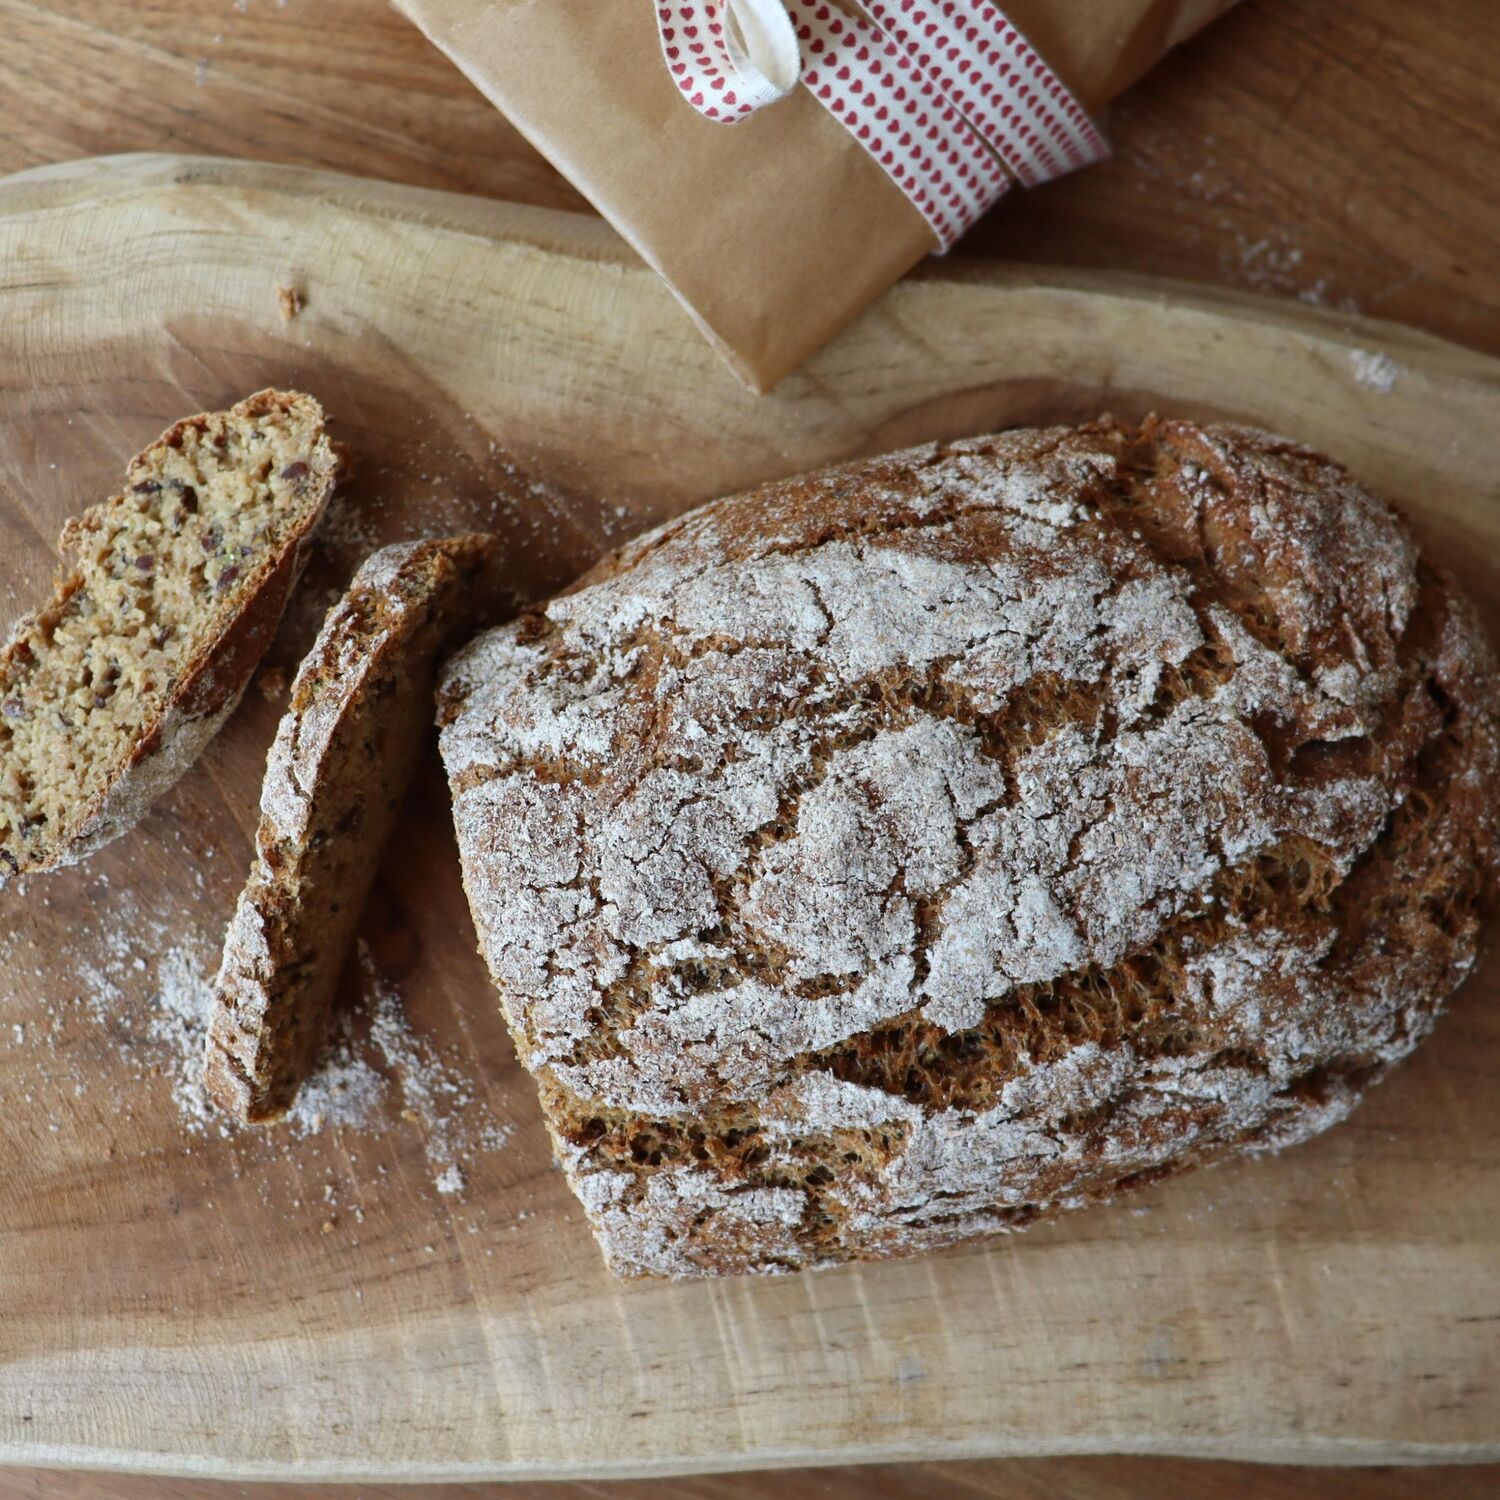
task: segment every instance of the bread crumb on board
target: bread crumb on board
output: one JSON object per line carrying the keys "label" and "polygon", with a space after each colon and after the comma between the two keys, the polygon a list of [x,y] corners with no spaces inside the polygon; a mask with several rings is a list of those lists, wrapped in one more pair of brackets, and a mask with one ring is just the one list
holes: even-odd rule
{"label": "bread crumb on board", "polygon": [[305,304],[305,297],[300,288],[290,284],[281,284],[276,287],[276,297],[283,320],[290,322],[296,318]]}

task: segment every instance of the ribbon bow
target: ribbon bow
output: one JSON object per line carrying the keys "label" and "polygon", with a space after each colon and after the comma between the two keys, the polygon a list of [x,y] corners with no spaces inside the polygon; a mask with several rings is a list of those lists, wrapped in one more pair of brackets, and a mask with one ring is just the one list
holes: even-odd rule
{"label": "ribbon bow", "polygon": [[863,0],[862,15],[825,0],[656,0],[657,18],[666,65],[687,101],[708,119],[726,123],[742,120],[804,85],[888,174],[927,220],[944,252],[1015,180],[1029,187],[1108,156],[1108,146],[1081,104],[991,0]]}

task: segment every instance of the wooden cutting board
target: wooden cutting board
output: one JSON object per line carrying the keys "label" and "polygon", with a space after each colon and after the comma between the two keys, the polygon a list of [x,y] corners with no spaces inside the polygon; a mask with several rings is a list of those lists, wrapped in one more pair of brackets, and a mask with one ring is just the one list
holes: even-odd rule
{"label": "wooden cutting board", "polygon": [[[86,866],[0,894],[0,1461],[315,1479],[588,1475],[977,1454],[1129,1451],[1343,1462],[1500,1457],[1500,963],[1482,970],[1429,1044],[1344,1126],[1283,1158],[1230,1164],[1014,1238],[916,1260],[757,1282],[621,1285],[611,1281],[550,1157],[531,1086],[517,1068],[474,948],[437,768],[429,764],[383,870],[348,986],[356,1009],[339,1093],[324,1080],[325,1121],[229,1133],[195,1115],[188,1060],[196,1004],[245,867],[261,763],[279,710],[273,670],[197,766],[139,829]],[[1178,285],[953,266],[901,285],[774,397],[736,387],[652,276],[596,221],[302,171],[180,158],[130,157],[45,170],[0,182],[0,622],[41,597],[63,517],[111,491],[125,458],[177,416],[277,382],[313,390],[334,414],[359,467],[274,657],[293,663],[332,590],[371,544],[453,526],[494,525],[509,542],[517,597],[551,589],[625,534],[712,493],[852,455],[1009,424],[1151,410],[1252,420],[1305,438],[1405,505],[1500,625],[1500,365],[1401,328]],[[294,287],[306,304],[285,320],[276,289]]]}

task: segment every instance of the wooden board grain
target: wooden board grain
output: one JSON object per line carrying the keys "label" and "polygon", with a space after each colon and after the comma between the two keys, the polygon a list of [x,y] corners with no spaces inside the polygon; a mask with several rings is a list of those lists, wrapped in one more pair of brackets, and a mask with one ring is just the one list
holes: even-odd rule
{"label": "wooden board grain", "polygon": [[1494,1500],[1498,1468],[1484,1464],[1334,1469],[1170,1458],[1100,1456],[865,1465],[599,1482],[507,1481],[476,1485],[378,1484],[353,1486],[263,1482],[249,1488],[236,1482],[50,1470],[0,1470],[0,1500],[763,1500],[774,1495],[780,1500],[1156,1500],[1387,1500]]}
{"label": "wooden board grain", "polygon": [[[1229,1166],[1007,1241],[913,1261],[768,1282],[624,1287],[610,1282],[548,1154],[530,1085],[518,1073],[473,948],[438,778],[429,768],[384,868],[354,989],[398,991],[410,1038],[493,1128],[444,1143],[423,1100],[389,1089],[373,1125],[306,1136],[189,1131],[176,1108],[161,996],[213,954],[239,880],[274,704],[256,691],[203,761],[137,832],[87,866],[0,897],[0,1173],[0,1460],[313,1479],[629,1473],[983,1453],[1168,1452],[1328,1462],[1500,1456],[1497,1101],[1500,969],[1489,963],[1429,1045],[1340,1130],[1284,1158]],[[28,174],[0,188],[0,616],[36,597],[62,517],[110,488],[121,460],[175,416],[273,381],[306,385],[334,411],[360,470],[279,650],[293,657],[327,591],[371,543],[453,525],[494,524],[511,543],[518,597],[549,589],[622,535],[709,493],[849,455],[1002,424],[1151,409],[1258,420],[1326,448],[1408,509],[1500,621],[1500,380],[1494,362],[1418,334],[1308,309],[1125,279],[955,267],[901,286],[774,398],[749,397],[722,372],[670,299],[595,221],[291,170],[167,158],[128,158]],[[464,1190],[439,1192],[439,1167],[461,1147]],[[278,285],[298,286],[307,306],[288,323],[276,305]]]}

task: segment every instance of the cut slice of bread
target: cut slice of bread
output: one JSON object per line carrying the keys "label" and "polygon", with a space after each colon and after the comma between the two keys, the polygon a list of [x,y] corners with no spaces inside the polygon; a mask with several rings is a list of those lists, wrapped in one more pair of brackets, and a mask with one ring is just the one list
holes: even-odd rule
{"label": "cut slice of bread", "polygon": [[18,622],[0,656],[0,880],[75,862],[129,828],[194,759],[228,716],[274,633],[304,560],[306,543],[334,487],[340,463],[317,402],[305,395],[267,390],[223,412],[185,418],[129,464],[125,491],[68,522],[59,541],[64,564],[51,602]]}
{"label": "cut slice of bread", "polygon": [[273,1119],[289,1107],[327,1035],[338,978],[382,849],[398,814],[428,731],[437,659],[480,623],[493,598],[495,538],[475,535],[390,546],[368,559],[326,621],[292,688],[290,703],[270,754],[262,792],[255,864],[226,935],[205,1061],[205,1089],[215,1105],[245,1122]]}

